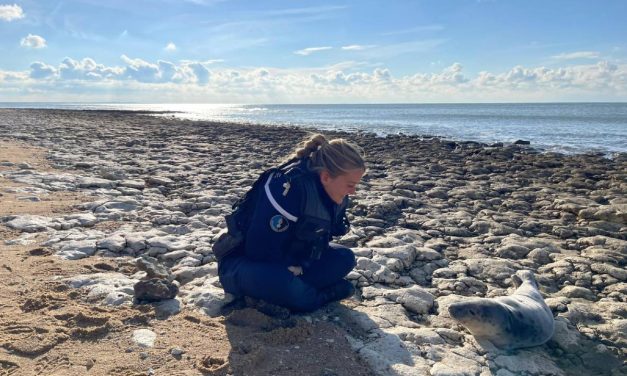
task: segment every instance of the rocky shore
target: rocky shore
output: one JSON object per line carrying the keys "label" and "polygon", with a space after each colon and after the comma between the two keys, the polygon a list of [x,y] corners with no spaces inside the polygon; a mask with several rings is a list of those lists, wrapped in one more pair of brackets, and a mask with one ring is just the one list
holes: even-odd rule
{"label": "rocky shore", "polygon": [[[0,177],[22,185],[0,190],[34,202],[50,192],[80,192],[84,197],[72,212],[46,216],[15,213],[0,216],[0,223],[9,229],[2,246],[29,245],[37,235],[39,248],[64,259],[80,261],[100,257],[115,261],[115,267],[51,280],[66,284],[82,301],[112,309],[133,308],[133,287],[146,273],[132,266],[133,259],[143,255],[154,257],[166,267],[178,289],[176,298],[153,304],[157,319],[166,320],[193,309],[234,324],[234,332],[252,326],[267,326],[260,332],[272,334],[271,345],[291,348],[290,355],[265,354],[265,368],[259,366],[259,349],[232,341],[228,358],[194,369],[200,374],[435,375],[627,375],[627,154],[610,159],[595,154],[567,155],[539,152],[527,145],[489,145],[404,135],[381,137],[366,133],[325,132],[326,136],[347,138],[366,149],[368,170],[349,210],[352,230],[338,241],[353,248],[358,257],[356,269],[348,276],[359,288],[354,298],[309,315],[280,320],[252,312],[243,320],[241,311],[224,312],[228,299],[220,288],[211,245],[234,201],[247,190],[259,173],[285,157],[308,134],[304,129],[183,121],[137,113],[100,111],[0,110],[0,141],[22,142],[45,148],[53,171],[42,171],[26,163],[7,162],[0,150]],[[496,297],[512,291],[511,275],[519,269],[533,270],[556,321],[556,333],[546,345],[507,352],[480,343],[448,316],[447,306],[468,296]],[[304,340],[318,340],[329,350],[347,346],[354,357],[341,364],[318,368],[302,360],[319,354],[298,355]],[[0,347],[11,354],[10,329],[0,324]],[[337,340],[325,341],[317,330],[336,331]],[[280,365],[281,355],[304,364]]]}

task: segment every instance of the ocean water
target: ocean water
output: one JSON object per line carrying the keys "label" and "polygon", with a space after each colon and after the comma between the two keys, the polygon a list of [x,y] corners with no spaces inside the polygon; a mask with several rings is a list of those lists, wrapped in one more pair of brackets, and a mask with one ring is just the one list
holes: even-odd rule
{"label": "ocean water", "polygon": [[532,146],[543,151],[552,151],[570,154],[576,153],[597,152],[609,155],[619,152],[627,152],[627,103],[553,103],[531,104],[375,104],[353,105],[226,105],[204,104],[82,104],[60,103],[0,103],[0,108],[45,108],[87,110],[117,110],[156,111],[155,116],[166,116],[184,119],[275,125],[289,125],[322,129],[374,132],[381,135],[402,133],[414,135],[437,136],[453,140],[479,141],[487,143],[502,142],[506,143],[522,140],[530,141]]}

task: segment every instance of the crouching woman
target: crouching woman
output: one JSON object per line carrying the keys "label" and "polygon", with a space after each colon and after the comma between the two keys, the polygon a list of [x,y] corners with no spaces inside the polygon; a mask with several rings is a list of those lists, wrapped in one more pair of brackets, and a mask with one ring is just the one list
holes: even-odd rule
{"label": "crouching woman", "polygon": [[352,296],[355,287],[344,277],[355,267],[355,257],[351,249],[331,242],[332,237],[347,234],[350,225],[346,216],[349,195],[354,193],[366,169],[363,153],[359,147],[342,139],[328,140],[320,134],[313,136],[299,147],[289,161],[262,174],[253,187],[239,204],[248,207],[238,211],[238,203],[232,215],[227,217],[228,232],[237,237],[236,246],[225,255],[218,255],[220,281],[225,291],[239,297],[248,296],[290,309],[295,312],[313,311],[327,303]]}

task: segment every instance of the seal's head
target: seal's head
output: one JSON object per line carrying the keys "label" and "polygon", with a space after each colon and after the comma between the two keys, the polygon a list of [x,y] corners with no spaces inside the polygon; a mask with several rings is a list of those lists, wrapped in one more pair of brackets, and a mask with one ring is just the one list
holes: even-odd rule
{"label": "seal's head", "polygon": [[465,301],[451,304],[448,308],[450,316],[468,329],[476,337],[494,338],[503,334],[503,328],[508,326],[509,315],[504,307],[497,302],[489,299],[473,299]]}

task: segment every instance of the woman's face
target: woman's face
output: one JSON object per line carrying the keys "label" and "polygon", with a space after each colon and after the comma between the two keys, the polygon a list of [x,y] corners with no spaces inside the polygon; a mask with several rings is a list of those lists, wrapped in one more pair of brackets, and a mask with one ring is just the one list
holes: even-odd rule
{"label": "woman's face", "polygon": [[350,194],[355,194],[356,188],[365,172],[363,169],[356,169],[354,170],[350,170],[346,173],[335,177],[331,176],[328,171],[324,170],[320,173],[321,182],[326,192],[335,203],[341,204],[346,196]]}

